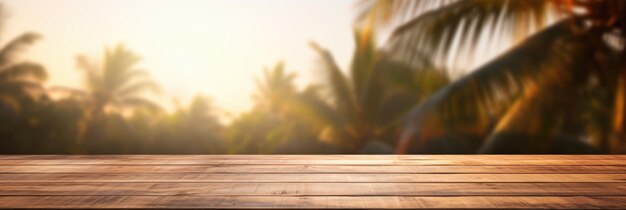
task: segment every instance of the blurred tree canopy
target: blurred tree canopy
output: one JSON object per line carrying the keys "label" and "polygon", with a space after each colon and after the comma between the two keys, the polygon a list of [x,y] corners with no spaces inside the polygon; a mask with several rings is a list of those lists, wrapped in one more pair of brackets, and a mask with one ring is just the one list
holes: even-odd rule
{"label": "blurred tree canopy", "polygon": [[[425,53],[432,54],[430,60],[436,63],[469,55],[475,55],[482,46],[477,45],[480,38],[485,37],[491,40],[506,38],[516,43],[507,51],[436,92],[433,97],[416,107],[410,115],[398,148],[399,152],[418,153],[426,152],[443,153],[572,153],[605,152],[622,153],[626,151],[625,123],[626,54],[624,47],[626,28],[626,2],[614,0],[530,0],[526,1],[502,0],[385,1],[364,1],[358,2],[362,9],[357,22],[362,27],[374,30],[389,27],[393,30],[387,49],[400,60],[409,63],[422,58],[414,56]],[[493,42],[486,45],[496,45],[500,42]]]}
{"label": "blurred tree canopy", "polygon": [[[387,0],[362,0],[357,2],[358,13],[354,28],[354,50],[349,68],[341,70],[330,51],[315,42],[310,43],[311,50],[317,54],[316,72],[323,76],[321,80],[302,87],[295,84],[297,76],[281,61],[262,70],[253,96],[253,108],[226,121],[209,96],[198,94],[187,103],[175,103],[175,109],[167,111],[155,102],[160,91],[159,85],[150,78],[149,71],[141,68],[141,57],[122,44],[104,49],[102,57],[98,59],[85,55],[78,55],[75,61],[84,83],[83,88],[45,87],[48,71],[40,64],[20,57],[22,51],[42,36],[28,31],[0,47],[0,154],[261,154],[404,153],[622,153],[626,152],[626,24],[626,2],[614,0],[443,0],[421,1]],[[495,47],[503,42],[478,43],[482,40],[510,40],[511,46],[503,53],[462,75],[447,63],[480,58],[481,49]],[[386,43],[379,48],[376,37],[391,31]]]}

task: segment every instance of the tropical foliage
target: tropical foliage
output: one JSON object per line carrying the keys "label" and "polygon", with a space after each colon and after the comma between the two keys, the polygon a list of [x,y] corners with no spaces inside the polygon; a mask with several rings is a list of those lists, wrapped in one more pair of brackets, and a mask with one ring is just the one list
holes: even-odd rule
{"label": "tropical foliage", "polygon": [[395,125],[402,121],[405,114],[422,99],[430,95],[433,91],[446,84],[448,80],[446,75],[430,66],[418,69],[393,61],[375,46],[374,37],[367,32],[356,31],[354,36],[356,49],[353,55],[353,59],[347,75],[340,69],[329,51],[314,43],[310,46],[320,55],[323,72],[326,76],[325,85],[331,100],[325,101],[309,100],[306,104],[325,126],[320,135],[320,140],[334,143],[346,148],[348,152],[355,152],[366,144],[376,140],[394,146],[397,132]]}
{"label": "tropical foliage", "polygon": [[28,101],[36,100],[41,94],[42,88],[41,84],[47,77],[47,73],[44,67],[39,64],[21,59],[19,57],[20,52],[40,38],[38,34],[30,32],[21,35],[5,44],[0,50],[0,111],[9,114],[17,112],[26,99]]}
{"label": "tropical foliage", "polygon": [[319,126],[311,123],[309,115],[305,115],[302,111],[302,99],[313,94],[313,88],[308,88],[304,90],[298,90],[295,83],[296,74],[286,72],[284,62],[279,62],[272,68],[264,68],[263,77],[257,79],[258,92],[253,97],[256,103],[252,110],[242,114],[231,122],[230,126],[225,129],[224,136],[229,145],[230,152],[237,153],[332,153],[335,149],[318,141],[316,136],[319,131]]}
{"label": "tropical foliage", "polygon": [[[626,153],[626,1],[608,0],[433,0],[416,1],[394,0],[359,0],[354,30],[354,53],[347,69],[337,62],[330,51],[313,41],[309,44],[318,59],[314,68],[323,78],[305,86],[296,83],[298,76],[282,61],[260,72],[252,98],[252,109],[227,118],[207,95],[198,94],[186,103],[175,100],[173,108],[159,102],[159,86],[141,66],[141,56],[121,44],[105,49],[100,60],[81,54],[74,60],[84,83],[83,88],[45,87],[47,72],[42,65],[19,57],[20,51],[41,37],[34,33],[26,33],[6,43],[0,50],[0,153],[60,153],[69,154],[170,153],[174,154],[243,153],[512,153]],[[381,48],[376,43],[379,37],[389,37]],[[497,56],[485,58],[486,52],[496,52]]]}
{"label": "tropical foliage", "polygon": [[76,61],[77,67],[82,70],[84,75],[85,91],[67,88],[57,88],[58,90],[65,91],[77,97],[89,105],[94,115],[100,114],[108,110],[116,109],[118,110],[130,107],[142,107],[156,110],[160,108],[155,103],[145,98],[142,94],[146,91],[151,91],[158,94],[159,87],[155,82],[150,79],[147,71],[134,67],[140,61],[140,57],[120,44],[113,48],[105,50],[102,62],[92,61],[84,55],[77,56]]}
{"label": "tropical foliage", "polygon": [[[362,27],[396,26],[390,38],[389,51],[405,62],[416,60],[415,55],[426,52],[433,54],[430,61],[437,62],[458,58],[460,53],[477,52],[481,46],[476,45],[480,37],[485,36],[492,40],[503,37],[516,43],[509,50],[438,91],[435,95],[415,108],[409,117],[399,148],[399,152],[456,152],[523,153],[592,152],[591,144],[605,152],[624,152],[624,80],[625,70],[624,34],[626,27],[626,4],[622,1],[579,1],[565,0],[545,1],[485,0],[431,1],[412,2],[392,1],[361,1],[365,8],[360,18]],[[548,25],[550,19],[556,19],[556,23]]]}

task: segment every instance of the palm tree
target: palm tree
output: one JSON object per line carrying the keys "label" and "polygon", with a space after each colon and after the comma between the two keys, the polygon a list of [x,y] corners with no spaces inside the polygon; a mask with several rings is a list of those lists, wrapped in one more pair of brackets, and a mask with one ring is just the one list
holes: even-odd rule
{"label": "palm tree", "polygon": [[257,105],[263,106],[273,112],[286,112],[289,107],[288,103],[294,98],[297,92],[294,82],[296,75],[295,73],[288,73],[285,71],[283,62],[279,62],[272,68],[265,68],[263,72],[264,73],[262,78],[257,78],[256,82],[258,91],[253,97],[257,103]]}
{"label": "palm tree", "polygon": [[[356,31],[354,36],[356,49],[354,53],[349,75],[344,75],[329,51],[314,43],[310,45],[320,55],[327,78],[330,101],[323,100],[312,92],[303,96],[303,100],[315,117],[326,125],[320,136],[321,140],[335,143],[347,148],[347,152],[356,152],[364,145],[373,141],[389,141],[395,130],[396,126],[401,120],[405,113],[422,98],[428,96],[430,92],[447,83],[446,75],[433,70],[425,62],[419,72],[414,68],[398,63],[378,50],[374,43],[374,38],[368,31]],[[430,82],[418,81],[423,78],[428,78]]]}
{"label": "palm tree", "polygon": [[[144,93],[150,91],[155,93],[159,91],[158,85],[150,79],[147,71],[139,69],[134,66],[140,61],[140,57],[120,44],[113,48],[106,48],[104,52],[104,57],[101,63],[89,59],[83,55],[77,56],[76,60],[78,68],[84,72],[84,81],[86,90],[81,90],[63,87],[56,87],[51,90],[69,94],[71,100],[77,101],[85,106],[85,111],[80,121],[76,123],[77,129],[77,142],[81,143],[86,150],[81,152],[103,152],[102,148],[106,148],[105,144],[114,143],[111,141],[98,141],[107,138],[106,134],[115,133],[111,130],[129,129],[119,112],[112,115],[105,115],[110,111],[128,111],[132,108],[145,108],[154,111],[160,110],[159,106],[143,96]],[[87,143],[85,139],[91,139]]]}
{"label": "palm tree", "polygon": [[278,62],[273,67],[264,69],[262,77],[256,78],[257,91],[253,96],[255,104],[252,110],[241,114],[235,119],[230,124],[224,131],[225,140],[230,144],[229,151],[236,153],[313,153],[326,152],[333,149],[316,140],[321,127],[308,110],[308,106],[302,98],[311,98],[318,91],[312,86],[300,91],[295,84],[296,74],[285,70],[284,62]]}
{"label": "palm tree", "polygon": [[[626,2],[610,0],[589,1],[559,0],[552,1],[534,0],[519,1],[513,0],[487,0],[421,1],[417,2],[390,0],[386,1],[361,1],[365,9],[358,20],[362,27],[377,27],[381,25],[397,25],[388,42],[389,53],[393,54],[410,64],[416,54],[430,54],[433,61],[438,62],[457,58],[464,52],[474,52],[483,47],[476,44],[478,39],[485,36],[491,39],[508,38],[517,44],[506,52],[442,89],[412,111],[399,147],[399,152],[474,152],[495,153],[538,152],[542,153],[569,150],[561,142],[577,145],[577,141],[566,141],[562,139],[589,138],[606,152],[623,152],[626,144],[626,53],[623,48],[626,37]],[[476,142],[468,143],[467,136],[473,136]],[[548,25],[550,19],[558,19],[556,23]]]}
{"label": "palm tree", "polygon": [[149,78],[148,72],[135,67],[140,60],[140,57],[120,44],[114,48],[105,48],[104,57],[102,63],[98,63],[88,59],[85,55],[79,55],[76,59],[78,68],[84,72],[84,78],[86,91],[63,88],[62,89],[78,96],[90,104],[92,114],[99,115],[110,109],[118,109],[138,107],[144,107],[157,110],[159,106],[143,96],[147,92],[159,93],[159,87],[154,81]]}
{"label": "palm tree", "polygon": [[16,57],[24,48],[32,44],[41,37],[39,34],[33,33],[25,33],[7,43],[5,46],[0,49],[0,104],[4,105],[12,110],[18,110],[20,107],[20,98],[32,98],[32,90],[42,90],[41,83],[47,78],[47,74],[45,68],[39,64],[27,61],[20,60]]}

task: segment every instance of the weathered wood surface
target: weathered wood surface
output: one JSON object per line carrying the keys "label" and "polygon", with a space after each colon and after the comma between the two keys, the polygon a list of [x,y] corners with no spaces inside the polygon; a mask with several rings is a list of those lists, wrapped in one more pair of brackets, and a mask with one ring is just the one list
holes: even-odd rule
{"label": "weathered wood surface", "polygon": [[440,208],[523,208],[626,209],[626,156],[602,155],[385,155],[185,155],[112,155],[90,156],[36,155],[15,156],[0,154],[0,208],[186,208],[321,209]]}

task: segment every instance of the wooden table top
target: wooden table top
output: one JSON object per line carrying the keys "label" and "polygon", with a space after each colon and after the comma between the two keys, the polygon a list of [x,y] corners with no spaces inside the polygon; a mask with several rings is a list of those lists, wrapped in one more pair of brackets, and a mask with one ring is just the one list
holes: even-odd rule
{"label": "wooden table top", "polygon": [[575,208],[626,209],[626,156],[602,155],[321,155],[113,155],[91,156],[37,155],[22,156],[0,155],[0,208],[202,208],[307,209],[428,208]]}

